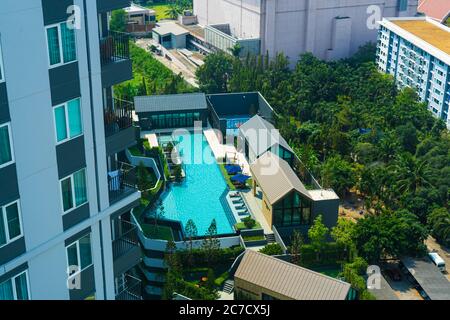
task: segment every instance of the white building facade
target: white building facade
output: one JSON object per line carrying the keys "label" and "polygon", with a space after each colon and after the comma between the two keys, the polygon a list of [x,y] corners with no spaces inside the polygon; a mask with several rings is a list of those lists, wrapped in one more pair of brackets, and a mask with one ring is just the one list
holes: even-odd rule
{"label": "white building facade", "polygon": [[375,42],[377,38],[377,21],[383,17],[414,16],[417,12],[418,0],[207,0],[194,0],[194,14],[198,16],[199,25],[229,24],[232,35],[238,38],[247,39],[259,38],[261,42],[261,53],[268,53],[272,56],[281,51],[295,62],[300,54],[310,52],[321,59],[332,60],[348,57],[356,52],[359,47],[370,41]]}
{"label": "white building facade", "polygon": [[131,78],[131,62],[125,53],[111,50],[115,35],[108,31],[107,15],[111,10],[126,7],[128,1],[54,0],[2,0],[0,7],[0,300],[57,299],[120,299],[127,295],[128,271],[140,261],[140,256],[128,254],[141,250],[136,242],[126,242],[136,247],[129,246],[125,252],[120,244],[125,235],[124,231],[129,225],[123,216],[139,203],[140,195],[136,188],[122,188],[123,178],[118,185],[109,177],[108,172],[116,172],[119,177],[122,173],[114,162],[125,148],[134,141],[134,128],[117,122],[109,115],[122,114],[122,121],[127,114],[115,104],[111,95],[114,85]]}
{"label": "white building facade", "polygon": [[450,28],[443,25],[429,18],[414,18],[400,19],[388,18],[381,21],[377,51],[377,63],[379,71],[392,75],[399,87],[409,86],[416,89],[421,100],[427,103],[430,111],[445,122],[450,129],[450,118],[448,114],[450,102]]}

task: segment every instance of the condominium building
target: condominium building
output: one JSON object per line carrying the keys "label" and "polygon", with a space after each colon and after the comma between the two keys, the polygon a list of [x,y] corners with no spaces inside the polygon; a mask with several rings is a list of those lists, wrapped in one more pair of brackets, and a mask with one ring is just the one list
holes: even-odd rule
{"label": "condominium building", "polygon": [[111,10],[129,6],[129,0],[30,0],[24,1],[2,0],[0,7],[0,300],[23,299],[140,299],[139,280],[134,278],[130,271],[141,259],[134,225],[129,222],[128,212],[139,203],[140,195],[130,178],[134,169],[120,162],[123,150],[135,142],[135,129],[132,124],[130,104],[113,98],[114,85],[132,78],[127,37],[108,31],[108,17]]}
{"label": "condominium building", "polygon": [[[416,16],[418,0],[259,0],[194,0],[194,14],[197,15],[199,24],[205,26],[212,26],[221,25],[220,30],[215,30],[213,40],[217,47],[221,47],[220,43],[241,43],[242,39],[251,40],[251,49],[256,48],[253,40],[259,39],[260,43],[259,48],[261,53],[268,53],[272,56],[278,52],[283,52],[295,62],[299,55],[306,52],[310,52],[322,59],[332,60],[348,57],[357,51],[360,46],[370,41],[375,42],[377,37],[377,28],[376,21],[384,17]],[[227,31],[222,33],[223,40],[218,39],[220,31],[224,29],[224,24],[228,24]],[[242,42],[242,46],[247,46],[247,42]]]}
{"label": "condominium building", "polygon": [[430,110],[437,117],[441,118],[450,129],[450,119],[448,115],[450,100],[450,29],[430,18],[422,17],[420,18],[408,18],[400,19],[390,18],[381,20],[377,52],[377,62],[379,70],[393,76],[399,87],[409,86],[415,88],[421,100],[427,103]]}

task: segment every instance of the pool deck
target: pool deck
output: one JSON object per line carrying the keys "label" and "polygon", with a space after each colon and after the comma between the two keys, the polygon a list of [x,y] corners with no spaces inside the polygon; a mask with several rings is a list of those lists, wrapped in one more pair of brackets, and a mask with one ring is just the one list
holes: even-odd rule
{"label": "pool deck", "polygon": [[265,234],[273,234],[272,230],[269,226],[262,212],[262,201],[253,196],[253,194],[251,190],[245,192],[241,192],[242,195],[245,199],[247,205],[254,219],[259,222],[264,231]]}
{"label": "pool deck", "polygon": [[213,129],[205,129],[204,134],[212,150],[215,157],[218,162],[223,162],[226,156],[236,159],[237,163],[241,166],[243,174],[251,176],[250,171],[250,167],[247,161],[242,153],[238,152],[234,146],[230,145],[225,145],[221,144],[215,133]]}

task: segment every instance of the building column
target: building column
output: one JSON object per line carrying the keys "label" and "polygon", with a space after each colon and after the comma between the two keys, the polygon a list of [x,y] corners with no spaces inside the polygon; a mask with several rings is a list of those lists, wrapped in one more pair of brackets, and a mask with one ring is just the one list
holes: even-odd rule
{"label": "building column", "polygon": [[317,0],[308,0],[307,11],[306,16],[305,41],[305,50],[308,52],[314,53],[315,45],[314,47],[315,41],[315,32],[316,18],[316,14]]}
{"label": "building column", "polygon": [[264,40],[263,50],[262,54],[266,54],[268,52],[269,56],[271,57],[275,56],[276,52],[275,38],[276,24],[276,0],[266,0],[265,5],[265,12],[264,37],[260,40]]}

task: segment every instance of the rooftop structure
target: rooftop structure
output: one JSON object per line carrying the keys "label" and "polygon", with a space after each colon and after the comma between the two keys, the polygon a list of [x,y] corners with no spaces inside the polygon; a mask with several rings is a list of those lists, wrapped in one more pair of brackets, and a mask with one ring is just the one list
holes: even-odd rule
{"label": "rooftop structure", "polygon": [[241,138],[248,146],[248,154],[245,152],[250,164],[269,150],[272,150],[286,160],[292,163],[293,154],[294,152],[285,139],[280,134],[278,130],[269,122],[258,115],[256,115],[239,128]]}
{"label": "rooftop structure", "polygon": [[287,162],[269,151],[265,153],[252,164],[251,164],[250,168],[253,177],[264,191],[263,191],[270,205],[277,203],[282,198],[292,191],[296,191],[309,198],[309,193],[303,184]]}
{"label": "rooftop structure", "polygon": [[400,260],[407,269],[411,275],[417,282],[431,300],[450,300],[450,283],[445,276],[440,271],[428,258],[418,259],[407,257]]}
{"label": "rooftop structure", "polygon": [[247,250],[235,274],[235,296],[239,299],[266,300],[346,300],[351,290],[350,284],[339,280],[284,261],[252,250]]}
{"label": "rooftop structure", "polygon": [[417,18],[386,18],[381,21],[380,26],[377,53],[377,62],[379,70],[393,76],[399,87],[409,86],[416,89],[421,100],[427,103],[430,111],[437,117],[441,118],[450,129],[450,119],[448,115],[450,100],[450,29],[430,18],[424,17]]}
{"label": "rooftop structure", "polygon": [[436,20],[439,22],[445,22],[450,16],[450,1],[446,0],[419,0],[418,12],[423,13],[427,16]]}
{"label": "rooftop structure", "polygon": [[186,48],[187,44],[187,36],[189,35],[189,31],[181,26],[175,22],[163,22],[165,23],[160,23],[152,30],[153,34],[153,38],[157,43],[161,45],[167,49],[179,49]]}

